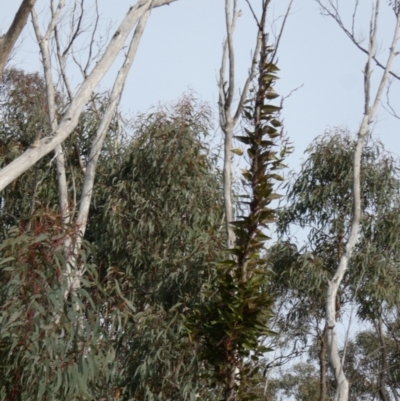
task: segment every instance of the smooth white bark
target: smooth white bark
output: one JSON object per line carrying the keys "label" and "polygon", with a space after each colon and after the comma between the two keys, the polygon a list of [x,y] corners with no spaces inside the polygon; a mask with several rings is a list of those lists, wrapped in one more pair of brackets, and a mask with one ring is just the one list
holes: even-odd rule
{"label": "smooth white bark", "polygon": [[100,124],[92,144],[87,165],[85,171],[83,187],[78,214],[76,222],[77,232],[77,237],[74,243],[74,250],[70,260],[67,265],[67,287],[69,292],[73,292],[80,287],[80,279],[83,273],[84,273],[76,263],[76,256],[79,250],[86,230],[94,183],[97,164],[104,141],[107,135],[109,126],[112,120],[115,111],[121,97],[126,79],[132,65],[143,33],[149,16],[149,10],[139,21],[131,41],[130,46],[123,65],[119,71],[111,93],[109,103]]}
{"label": "smooth white bark", "polygon": [[[32,22],[42,58],[42,62],[46,87],[46,93],[50,126],[53,133],[57,128],[58,124],[56,114],[56,95],[53,81],[50,48],[50,42],[51,36],[59,19],[61,12],[65,5],[65,0],[60,0],[56,9],[52,16],[51,20],[44,36],[41,34],[37,15],[34,8],[32,10]],[[55,157],[57,176],[58,191],[60,211],[64,228],[70,222],[70,214],[68,198],[68,188],[66,175],[64,149],[62,145],[58,145],[55,149]]]}
{"label": "smooth white bark", "polygon": [[92,93],[112,64],[125,43],[128,36],[140,18],[150,9],[174,2],[175,0],[139,0],[136,5],[130,8],[126,16],[114,34],[102,56],[86,79],[82,83],[78,91],[57,127],[50,135],[43,138],[33,145],[20,156],[4,168],[0,170],[0,191],[12,182],[36,163],[40,159],[52,151],[64,141],[78,124],[80,114]]}
{"label": "smooth white bark", "polygon": [[370,105],[371,64],[375,55],[379,13],[379,0],[375,1],[375,12],[371,24],[368,57],[364,74],[365,76],[364,82],[365,100],[364,115],[359,130],[353,163],[353,212],[349,237],[346,244],[345,249],[333,278],[328,283],[326,302],[327,335],[328,351],[328,358],[333,369],[336,381],[336,386],[335,401],[347,401],[349,396],[349,383],[346,377],[343,367],[344,362],[340,357],[338,347],[336,324],[336,300],[338,291],[346,271],[356,243],[360,226],[361,212],[361,185],[360,181],[361,171],[361,155],[369,133],[369,128],[372,121],[381,102],[383,91],[387,83],[394,58],[397,54],[396,49],[400,24],[400,14],[398,14],[388,58],[385,69],[383,73],[373,102],[371,106]]}

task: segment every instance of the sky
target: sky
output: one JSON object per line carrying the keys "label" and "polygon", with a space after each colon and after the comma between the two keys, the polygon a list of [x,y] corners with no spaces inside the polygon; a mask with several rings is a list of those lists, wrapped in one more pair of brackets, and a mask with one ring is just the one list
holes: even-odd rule
{"label": "sky", "polygon": [[[331,127],[342,127],[356,133],[362,117],[363,107],[363,69],[367,58],[351,42],[332,19],[322,16],[316,0],[295,0],[289,17],[279,51],[280,80],[277,86],[278,93],[285,96],[295,89],[299,88],[285,101],[283,115],[286,131],[295,148],[295,152],[290,159],[290,167],[298,170],[305,148],[318,136]],[[209,102],[217,118],[217,76],[221,58],[222,42],[224,38],[224,0],[179,0],[170,5],[153,10],[140,45],[135,61],[127,81],[122,101],[123,109],[132,113],[144,112],[159,102],[170,102],[176,100],[186,91],[192,90],[199,99]],[[234,37],[236,55],[237,91],[243,86],[250,63],[251,52],[255,43],[255,24],[245,0],[239,0],[239,6],[242,11]],[[378,136],[393,153],[400,155],[399,121],[381,109],[374,125],[374,135]],[[32,28],[28,26],[12,62],[15,66],[32,71],[41,69],[37,57],[38,50]],[[100,19],[100,30],[104,31],[111,25],[111,33],[135,0],[99,0]],[[394,17],[383,0],[379,34],[380,52],[379,57],[384,61],[394,22]],[[20,1],[0,0],[2,11],[0,18],[0,29],[4,32],[18,7]],[[269,14],[271,27],[279,28],[288,0],[272,0]],[[367,0],[361,4],[356,32],[365,37],[371,12],[371,1]],[[339,0],[345,21],[350,22],[353,0]],[[101,88],[106,89],[111,86],[118,67],[117,62],[102,83]],[[391,92],[394,106],[399,104],[398,90],[400,83],[394,82]],[[46,14],[47,0],[38,0],[37,10],[43,18]],[[382,71],[375,67],[375,83]],[[260,1],[251,0],[252,5],[256,8]],[[394,69],[400,71],[400,65],[398,61]]]}
{"label": "sky", "polygon": [[[367,58],[350,41],[333,20],[321,15],[319,7],[315,0],[294,0],[293,8],[287,23],[279,51],[278,65],[281,71],[277,92],[285,96],[298,87],[285,102],[282,114],[288,136],[296,149],[288,161],[289,169],[298,170],[306,148],[317,136],[334,127],[342,127],[356,133],[362,118],[363,110],[363,69]],[[210,103],[216,118],[218,96],[217,79],[224,36],[224,0],[179,0],[169,6],[158,8],[152,12],[126,85],[121,104],[126,113],[145,112],[158,103],[176,101],[185,92],[192,90],[199,99]],[[244,0],[238,0],[243,13],[238,23],[234,39],[236,55],[237,91],[243,86],[250,63],[251,51],[254,47],[256,31],[254,21]],[[400,120],[393,118],[381,107],[374,124],[373,134],[382,140],[388,150],[400,157]],[[38,49],[32,29],[29,25],[25,30],[11,63],[15,66],[30,71],[40,71],[38,60]],[[135,0],[99,0],[101,18],[100,27],[105,30],[110,24],[114,29]],[[382,12],[379,29],[379,57],[384,63],[395,20],[385,1],[382,1]],[[20,2],[16,0],[1,0],[0,29],[4,33],[12,19]],[[362,0],[356,27],[357,34],[366,36],[371,12],[371,0]],[[271,26],[278,26],[289,0],[272,0],[269,15]],[[101,89],[109,88],[121,62],[121,56],[102,82]],[[400,112],[400,82],[394,82],[391,90],[392,104]],[[339,0],[345,21],[350,22],[353,0]],[[46,15],[47,0],[38,0],[38,11],[41,17]],[[374,67],[373,91],[382,72],[378,67]],[[395,72],[400,72],[400,64],[398,59],[394,67]],[[75,70],[73,79],[78,83],[79,75]],[[250,0],[256,8],[260,0]]]}
{"label": "sky", "polygon": [[[286,96],[293,92],[285,101],[282,115],[288,137],[294,147],[294,152],[288,159],[286,163],[291,171],[299,171],[301,163],[305,158],[304,151],[317,136],[334,127],[345,128],[356,134],[363,115],[363,70],[367,57],[356,48],[331,18],[321,15],[320,8],[315,0],[294,0],[278,52],[279,80],[276,89],[279,94]],[[218,116],[218,100],[217,77],[221,61],[222,45],[225,35],[224,0],[179,0],[169,5],[153,10],[139,47],[134,63],[126,83],[121,105],[127,116],[145,112],[157,104],[176,101],[186,91],[193,91],[198,99],[210,103],[216,120]],[[245,0],[239,0],[239,7],[242,11],[234,37],[236,65],[236,88],[238,94],[246,79],[256,35],[256,26]],[[381,107],[373,126],[373,132],[396,157],[400,156],[400,122]],[[112,34],[135,0],[98,0],[100,16],[99,33],[107,39],[107,31]],[[15,66],[30,71],[41,71],[38,54],[38,48],[32,27],[29,23],[10,63]],[[379,30],[378,58],[385,62],[395,20],[390,8],[382,0]],[[272,0],[269,12],[271,38],[279,28],[289,0]],[[371,13],[371,0],[363,0],[359,9],[355,30],[359,36],[366,37]],[[2,12],[0,16],[0,31],[7,29],[19,5],[19,1],[0,0]],[[122,54],[102,82],[99,89],[109,89],[123,59]],[[354,0],[339,0],[340,9],[346,24],[351,22]],[[393,82],[391,90],[392,105],[400,111],[400,82]],[[37,11],[41,20],[47,18],[49,0],[37,0]],[[381,69],[374,67],[373,92],[382,73]],[[70,63],[73,82],[79,82],[80,74]],[[90,25],[94,17],[93,8],[89,8],[86,26]],[[301,243],[307,238],[305,233],[296,231],[297,238]],[[394,72],[400,72],[400,59],[394,65]],[[260,0],[250,0],[256,10]],[[234,166],[244,163],[236,157]],[[92,0],[85,0],[88,5],[94,4]],[[72,4],[74,0],[67,0],[67,5]],[[88,44],[83,41],[82,48]],[[64,17],[63,24],[68,22]]]}

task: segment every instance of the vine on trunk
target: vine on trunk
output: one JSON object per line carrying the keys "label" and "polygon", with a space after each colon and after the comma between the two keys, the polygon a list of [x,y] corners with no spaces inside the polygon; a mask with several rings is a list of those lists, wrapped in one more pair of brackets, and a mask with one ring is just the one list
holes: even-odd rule
{"label": "vine on trunk", "polygon": [[[201,343],[203,360],[213,367],[212,377],[216,383],[223,386],[224,401],[255,400],[260,398],[255,389],[255,376],[260,367],[259,359],[264,353],[270,351],[261,342],[262,337],[273,335],[268,326],[274,300],[268,290],[270,274],[264,267],[266,263],[263,251],[265,241],[271,239],[262,231],[275,221],[275,211],[270,204],[281,196],[274,192],[275,183],[284,179],[278,173],[284,167],[283,160],[289,149],[285,144],[279,151],[276,147],[282,143],[282,132],[279,118],[281,107],[269,103],[279,95],[274,91],[278,68],[274,63],[274,48],[267,45],[266,36],[263,29],[265,14],[259,24],[262,43],[258,63],[258,75],[254,83],[252,94],[243,107],[244,135],[234,137],[246,146],[249,168],[242,171],[245,194],[241,195],[239,203],[246,212],[231,223],[236,236],[235,247],[226,250],[230,257],[218,264],[216,281],[204,291],[204,302],[196,307],[187,323],[187,327],[190,338]],[[242,153],[237,149],[233,149],[233,153]]]}

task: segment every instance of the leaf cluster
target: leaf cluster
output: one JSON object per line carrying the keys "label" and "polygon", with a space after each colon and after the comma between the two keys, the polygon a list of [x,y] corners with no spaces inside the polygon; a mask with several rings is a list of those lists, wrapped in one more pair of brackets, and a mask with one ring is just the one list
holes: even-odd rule
{"label": "leaf cluster", "polygon": [[52,230],[48,230],[44,220],[55,218],[47,214],[35,215],[35,225],[31,231],[15,228],[10,231],[7,239],[0,244],[1,257],[0,272],[0,353],[2,362],[0,368],[0,398],[10,400],[55,400],[94,399],[97,389],[97,384],[102,376],[107,383],[109,373],[109,368],[114,358],[114,353],[104,340],[105,333],[100,322],[98,307],[101,303],[92,288],[98,286],[96,269],[87,261],[89,248],[85,246],[80,253],[79,260],[87,272],[82,286],[74,296],[68,300],[64,300],[65,289],[61,283],[60,278],[66,268],[62,250],[62,237],[55,224]]}
{"label": "leaf cluster", "polygon": [[[0,290],[1,306],[0,351],[4,362],[0,375],[1,399],[30,400],[75,400],[104,399],[193,400],[197,394],[214,399],[203,380],[204,365],[199,364],[197,345],[189,342],[183,322],[192,305],[200,300],[202,286],[215,276],[215,263],[222,258],[223,238],[222,228],[221,175],[211,158],[205,139],[211,129],[209,108],[188,95],[171,107],[160,108],[152,114],[140,116],[125,126],[130,134],[121,139],[118,115],[113,119],[99,161],[84,245],[79,259],[85,272],[81,287],[72,298],[65,300],[61,277],[66,271],[63,246],[64,236],[76,233],[76,226],[63,231],[58,205],[58,189],[52,155],[45,158],[3,191],[0,224],[2,230]],[[14,158],[31,144],[36,128],[40,126],[45,133],[48,129],[43,79],[37,75],[25,77],[25,72],[16,72],[3,86],[4,103],[0,110],[7,117],[0,121],[0,136],[7,139],[0,148],[0,160],[6,162],[15,146]],[[63,145],[67,164],[67,181],[72,214],[78,204],[83,178],[82,168],[88,160],[88,154],[108,98],[105,94],[96,94],[86,106],[76,130]],[[28,99],[43,106],[31,109],[22,102],[20,111],[14,93],[35,78],[38,90]],[[61,100],[58,113],[62,113],[63,104]]]}
{"label": "leaf cluster", "polygon": [[123,368],[119,381],[122,393],[127,399],[184,400],[195,396],[201,389],[201,367],[198,362],[196,344],[189,343],[183,324],[186,315],[193,305],[200,300],[202,286],[215,275],[215,262],[220,259],[223,246],[221,188],[220,174],[211,161],[203,139],[210,129],[210,110],[188,95],[170,108],[159,110],[149,115],[139,117],[132,126],[133,135],[131,140],[110,163],[109,171],[100,172],[95,190],[87,238],[96,245],[96,255],[101,279],[106,287],[109,298],[104,318],[108,322],[114,322],[116,314],[121,316],[119,344],[117,354],[118,361]]}
{"label": "leaf cluster", "polygon": [[216,280],[207,288],[205,301],[196,307],[187,324],[191,340],[202,339],[202,358],[213,366],[213,375],[224,386],[225,396],[234,389],[237,400],[250,400],[259,398],[259,392],[254,390],[259,366],[258,361],[261,355],[269,350],[260,343],[261,338],[272,334],[268,327],[273,300],[265,284],[270,280],[270,273],[262,267],[266,265],[262,253],[265,241],[269,238],[263,232],[275,219],[275,212],[271,207],[271,203],[280,197],[274,191],[275,182],[284,180],[278,173],[284,166],[282,161],[287,151],[286,147],[279,152],[276,148],[281,137],[279,115],[281,108],[270,103],[277,95],[274,90],[278,67],[269,59],[274,49],[268,46],[264,36],[259,65],[259,74],[255,85],[254,96],[246,102],[243,113],[246,134],[235,138],[246,145],[250,168],[243,170],[243,179],[246,191],[241,197],[241,205],[249,213],[239,216],[232,224],[236,239],[234,248],[226,250],[230,258],[219,263]]}
{"label": "leaf cluster", "polygon": [[[291,226],[296,225],[308,231],[308,242],[307,246],[291,254],[292,260],[291,264],[279,262],[281,256],[287,261],[284,251],[291,249],[290,241],[279,245],[275,250],[275,267],[283,287],[288,286],[296,290],[297,295],[317,299],[323,297],[326,282],[336,269],[349,233],[352,211],[352,164],[355,142],[348,132],[341,130],[326,133],[315,141],[307,150],[309,156],[304,163],[300,172],[288,188],[288,206],[280,213],[278,225],[282,234],[290,234]],[[400,231],[399,218],[398,220],[400,182],[397,172],[397,162],[383,147],[380,143],[371,139],[363,151],[361,162],[361,190],[362,216],[360,234],[348,273],[342,286],[342,293],[347,288],[355,295],[362,306],[360,312],[362,316],[366,316],[365,306],[373,313],[373,305],[366,306],[369,297],[377,299],[394,302],[394,286],[397,286],[397,262],[400,255],[398,246]],[[376,283],[382,282],[382,288],[386,289],[386,296],[379,294],[380,285]]]}

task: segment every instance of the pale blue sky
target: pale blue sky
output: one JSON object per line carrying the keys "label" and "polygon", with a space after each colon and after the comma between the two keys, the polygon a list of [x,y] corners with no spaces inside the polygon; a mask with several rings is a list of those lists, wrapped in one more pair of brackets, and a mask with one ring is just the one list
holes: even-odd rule
{"label": "pale blue sky", "polygon": [[[365,55],[359,52],[332,20],[321,16],[315,0],[295,0],[279,53],[280,80],[277,89],[280,94],[285,95],[298,86],[304,85],[286,101],[283,112],[286,130],[295,147],[295,152],[288,161],[289,167],[298,170],[305,149],[315,137],[321,134],[329,127],[341,126],[356,132],[363,113],[363,70],[366,60]],[[122,104],[123,108],[134,113],[145,110],[159,102],[173,101],[189,89],[195,91],[200,99],[210,102],[216,117],[218,95],[216,79],[220,63],[222,42],[224,37],[224,0],[179,0],[169,6],[154,10],[145,32],[133,67],[126,84]],[[235,37],[237,80],[238,89],[244,83],[250,60],[250,52],[254,45],[255,29],[253,21],[244,0],[239,0],[244,13],[239,21]],[[400,156],[400,121],[389,116],[384,110],[380,110],[374,131],[375,135],[380,137],[390,151]],[[33,32],[30,26],[23,34],[23,40],[12,62],[16,66],[31,71],[40,70]],[[104,27],[112,20],[116,25],[136,0],[99,0],[102,23]],[[380,27],[380,41],[382,45],[380,59],[384,61],[394,19],[382,0],[383,16]],[[8,26],[21,0],[1,0],[0,29],[4,30]],[[368,26],[371,0],[363,0],[359,22],[364,23],[355,31],[362,33]],[[272,0],[270,15],[278,17],[287,4],[288,0]],[[400,115],[400,83],[395,82],[392,89],[393,106],[397,106]],[[102,84],[103,90],[112,84],[112,79],[118,68],[114,66]],[[347,19],[352,14],[345,7],[354,4],[352,0],[339,0]],[[38,0],[39,11],[49,0]],[[339,331],[340,340],[344,337],[345,330],[341,327]],[[395,70],[400,73],[400,63],[396,60]],[[375,66],[375,73],[381,75],[381,70]],[[258,0],[251,0],[256,7]]]}
{"label": "pale blue sky", "polygon": [[[362,117],[363,103],[363,79],[362,70],[365,64],[365,55],[358,51],[333,21],[320,15],[317,3],[313,0],[295,0],[279,53],[280,80],[277,91],[284,96],[297,86],[304,85],[286,101],[283,113],[286,129],[297,150],[290,160],[291,168],[297,168],[304,150],[311,141],[329,127],[344,126],[355,132]],[[154,10],[145,32],[133,67],[127,82],[122,102],[124,109],[134,112],[147,110],[151,105],[176,99],[189,88],[195,91],[200,99],[209,101],[217,116],[217,93],[216,79],[221,57],[221,46],[224,35],[223,0],[179,0],[173,4]],[[243,15],[239,20],[235,36],[237,77],[238,89],[244,81],[249,64],[250,52],[254,45],[255,29],[252,17],[244,0],[239,0]],[[375,132],[393,152],[400,155],[399,121],[389,116],[385,111],[380,110]],[[30,26],[23,34],[24,39],[13,61],[18,67],[30,70],[41,69],[37,61],[37,51],[32,30]],[[99,0],[103,28],[112,20],[117,25],[135,0]],[[391,37],[391,29],[395,19],[387,9],[386,4],[382,1],[381,42],[386,45]],[[0,18],[0,28],[7,27],[19,4],[17,0],[0,0],[2,11]],[[273,0],[269,18],[278,17],[287,4],[287,0]],[[364,0],[359,19],[367,29],[370,10],[370,0]],[[102,85],[102,89],[110,85],[118,67],[114,67]],[[393,88],[393,106],[399,104],[400,96],[395,96],[400,87],[400,83],[394,83]],[[351,16],[346,6],[353,4],[352,0],[342,0],[344,15]],[[47,0],[38,0],[39,10],[47,4]],[[382,45],[381,57],[384,62],[386,46]],[[256,8],[259,1],[251,0]],[[381,73],[380,69],[374,68],[377,74]],[[361,28],[357,28],[357,32],[362,32]],[[400,66],[397,60],[397,72]]]}

